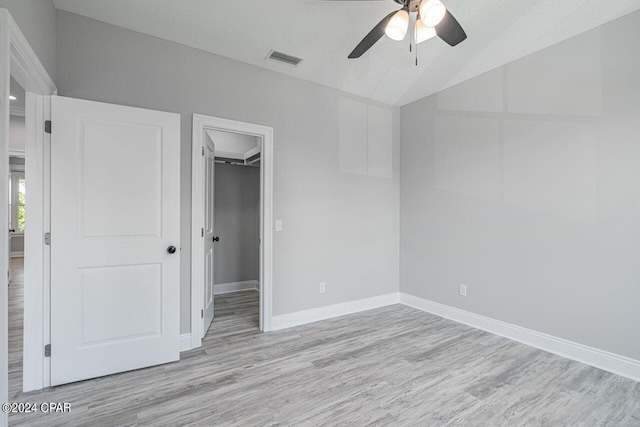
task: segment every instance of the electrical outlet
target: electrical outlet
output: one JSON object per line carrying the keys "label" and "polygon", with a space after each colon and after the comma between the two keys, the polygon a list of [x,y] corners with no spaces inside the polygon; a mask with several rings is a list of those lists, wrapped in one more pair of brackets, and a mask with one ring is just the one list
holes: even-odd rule
{"label": "electrical outlet", "polygon": [[275,231],[279,232],[283,231],[283,223],[281,219],[277,219],[276,221],[275,219]]}
{"label": "electrical outlet", "polygon": [[460,284],[459,288],[459,292],[460,296],[466,297],[467,295],[467,286],[463,284]]}
{"label": "electrical outlet", "polygon": [[326,283],[324,282],[320,282],[320,284],[319,289],[320,293],[325,293],[326,291]]}

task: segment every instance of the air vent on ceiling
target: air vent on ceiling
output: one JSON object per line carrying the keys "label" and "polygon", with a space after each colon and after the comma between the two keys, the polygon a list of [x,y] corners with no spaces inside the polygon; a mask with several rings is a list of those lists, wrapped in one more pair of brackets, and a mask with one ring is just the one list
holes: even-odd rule
{"label": "air vent on ceiling", "polygon": [[290,55],[280,52],[272,50],[267,57],[267,59],[273,60],[292,66],[297,67],[303,60],[303,59]]}

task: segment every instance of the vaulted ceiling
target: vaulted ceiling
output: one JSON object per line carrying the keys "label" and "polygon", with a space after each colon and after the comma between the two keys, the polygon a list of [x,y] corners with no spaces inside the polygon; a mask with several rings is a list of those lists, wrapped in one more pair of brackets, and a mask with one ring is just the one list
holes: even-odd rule
{"label": "vaulted ceiling", "polygon": [[[55,6],[60,9],[164,39],[179,43],[389,104],[404,105],[610,21],[640,8],[640,0],[442,0],[466,30],[469,39],[453,49],[437,38],[419,44],[417,67],[407,41],[395,42],[385,37],[360,59],[350,61],[347,56],[364,35],[387,14],[399,6],[391,0],[352,1],[340,0],[187,0],[54,0]],[[267,60],[266,56],[272,49],[303,58],[302,62],[297,68]]]}

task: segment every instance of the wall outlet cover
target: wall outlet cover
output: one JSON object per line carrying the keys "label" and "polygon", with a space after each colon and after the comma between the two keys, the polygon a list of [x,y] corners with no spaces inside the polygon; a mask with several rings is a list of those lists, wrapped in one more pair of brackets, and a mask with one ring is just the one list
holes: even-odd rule
{"label": "wall outlet cover", "polygon": [[467,295],[467,286],[463,284],[462,283],[459,287],[459,292],[460,296],[466,297]]}

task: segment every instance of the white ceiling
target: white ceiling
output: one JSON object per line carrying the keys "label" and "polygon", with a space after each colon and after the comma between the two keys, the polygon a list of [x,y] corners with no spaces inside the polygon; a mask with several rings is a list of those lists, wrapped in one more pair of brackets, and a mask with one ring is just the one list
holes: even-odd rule
{"label": "white ceiling", "polygon": [[[640,0],[442,0],[465,28],[469,38],[457,47],[451,48],[439,39],[432,39],[419,45],[419,66],[414,65],[414,57],[408,52],[408,42],[395,42],[385,37],[360,59],[350,61],[346,56],[376,23],[399,5],[391,1],[255,0],[135,0],[53,0],[57,8],[133,30],[214,53],[389,104],[403,105],[428,95],[583,32],[640,8]],[[264,59],[272,49],[303,58],[304,62],[296,68]]]}
{"label": "white ceiling", "polygon": [[227,158],[240,159],[244,160],[260,152],[260,142],[259,138],[255,136],[214,130],[205,130],[207,136],[212,140],[215,145],[215,153],[216,157],[223,157]]}

